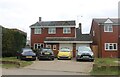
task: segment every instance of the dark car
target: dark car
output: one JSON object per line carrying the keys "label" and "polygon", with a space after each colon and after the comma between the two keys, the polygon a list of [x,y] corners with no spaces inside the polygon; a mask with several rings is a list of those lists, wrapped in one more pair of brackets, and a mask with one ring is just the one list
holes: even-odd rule
{"label": "dark car", "polygon": [[36,60],[36,54],[31,50],[33,49],[27,48],[22,48],[21,51],[17,52],[17,59],[24,60]]}
{"label": "dark car", "polygon": [[94,61],[94,55],[90,47],[82,46],[80,47],[79,47],[76,53],[76,61],[83,60],[87,60]]}
{"label": "dark car", "polygon": [[49,48],[42,48],[41,50],[37,52],[37,57],[39,60],[43,59],[47,59],[54,60],[54,55],[53,51]]}

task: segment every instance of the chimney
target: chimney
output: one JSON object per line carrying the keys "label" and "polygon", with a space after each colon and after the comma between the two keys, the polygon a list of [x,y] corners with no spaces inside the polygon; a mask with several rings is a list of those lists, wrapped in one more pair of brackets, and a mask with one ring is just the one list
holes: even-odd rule
{"label": "chimney", "polygon": [[81,23],[79,23],[79,29],[81,29]]}
{"label": "chimney", "polygon": [[39,17],[39,21],[41,21],[41,17]]}
{"label": "chimney", "polygon": [[81,23],[79,23],[79,27],[77,28],[81,31],[79,32],[82,33],[82,30]]}

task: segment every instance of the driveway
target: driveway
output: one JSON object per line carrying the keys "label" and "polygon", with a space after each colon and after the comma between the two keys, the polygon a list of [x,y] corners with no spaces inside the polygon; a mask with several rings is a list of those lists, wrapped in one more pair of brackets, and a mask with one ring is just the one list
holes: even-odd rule
{"label": "driveway", "polygon": [[32,65],[26,67],[24,68],[34,70],[49,71],[64,72],[66,72],[79,73],[83,73],[87,75],[88,75],[91,70],[92,70],[93,62],[77,62],[74,60],[59,60],[55,59],[54,61],[48,61],[50,60],[46,61],[37,61],[39,60],[34,61]]}

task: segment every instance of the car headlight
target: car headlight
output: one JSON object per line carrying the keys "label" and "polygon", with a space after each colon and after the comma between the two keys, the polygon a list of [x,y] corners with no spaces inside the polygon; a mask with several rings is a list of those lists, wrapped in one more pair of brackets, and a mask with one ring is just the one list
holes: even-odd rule
{"label": "car headlight", "polygon": [[89,54],[93,57],[94,57],[94,54],[93,53]]}
{"label": "car headlight", "polygon": [[77,55],[79,55],[80,57],[81,53],[79,51]]}

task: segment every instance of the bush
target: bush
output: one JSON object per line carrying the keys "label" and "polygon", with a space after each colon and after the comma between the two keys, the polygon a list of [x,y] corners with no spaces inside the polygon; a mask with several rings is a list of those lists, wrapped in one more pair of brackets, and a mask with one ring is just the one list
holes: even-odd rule
{"label": "bush", "polygon": [[26,43],[26,35],[22,33],[18,32],[20,31],[15,31],[11,29],[3,28],[2,30],[3,34],[2,39],[2,56],[5,57],[9,57],[16,56],[16,52],[20,50],[21,48],[25,47]]}

